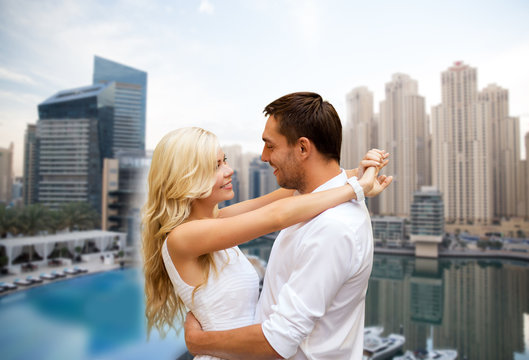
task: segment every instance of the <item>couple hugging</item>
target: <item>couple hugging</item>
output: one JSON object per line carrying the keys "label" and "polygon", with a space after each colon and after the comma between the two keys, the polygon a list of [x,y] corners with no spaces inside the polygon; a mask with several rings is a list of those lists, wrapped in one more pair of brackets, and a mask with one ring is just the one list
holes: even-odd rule
{"label": "couple hugging", "polygon": [[[272,166],[280,189],[258,198],[238,203],[219,210],[217,204],[234,196],[230,179],[233,173],[215,135],[201,128],[182,128],[167,134],[158,144],[153,154],[148,180],[149,190],[142,221],[146,308],[149,332],[154,326],[163,334],[167,327],[175,327],[175,321],[185,322],[185,337],[188,350],[199,359],[362,359],[365,298],[373,259],[373,243],[370,217],[363,198],[379,195],[393,180],[377,173],[388,163],[386,152],[375,149],[368,151],[358,168],[345,171],[339,166],[342,132],[341,122],[333,106],[316,93],[300,92],[284,96],[265,106],[264,113],[268,117],[262,136],[264,143],[261,159]],[[260,296],[258,275],[237,245],[277,230],[281,230],[273,245]]]}

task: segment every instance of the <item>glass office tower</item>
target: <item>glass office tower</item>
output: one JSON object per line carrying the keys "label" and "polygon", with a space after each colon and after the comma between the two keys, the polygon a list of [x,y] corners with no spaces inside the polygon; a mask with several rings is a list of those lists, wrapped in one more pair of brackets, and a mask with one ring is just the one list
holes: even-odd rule
{"label": "glass office tower", "polygon": [[120,151],[126,152],[140,150],[145,151],[146,96],[147,90],[147,73],[97,56],[94,57],[94,63],[93,84],[115,82],[115,90],[114,119],[112,131],[112,155],[115,156]]}
{"label": "glass office tower", "polygon": [[38,105],[39,117],[37,125],[38,197],[37,201],[51,208],[58,208],[62,204],[68,202],[88,202],[99,212],[101,208],[102,161],[106,157],[110,157],[112,150],[112,137],[115,83],[107,83],[88,86],[59,92]]}

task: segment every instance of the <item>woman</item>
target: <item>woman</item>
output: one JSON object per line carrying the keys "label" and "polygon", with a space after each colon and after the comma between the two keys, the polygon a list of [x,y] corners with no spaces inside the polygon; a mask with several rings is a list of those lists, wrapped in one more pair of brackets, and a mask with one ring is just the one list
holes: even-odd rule
{"label": "woman", "polygon": [[[200,128],[182,128],[166,135],[157,146],[153,154],[148,180],[149,186],[148,199],[144,209],[143,224],[143,246],[147,319],[149,332],[155,326],[164,337],[167,327],[174,327],[175,318],[181,321],[186,311],[191,310],[206,330],[223,330],[252,324],[258,296],[258,277],[252,266],[236,245],[309,219],[325,210],[356,197],[355,190],[348,184],[336,189],[293,197],[293,190],[280,189],[262,197],[237,204],[218,210],[217,204],[234,196],[231,183],[231,170],[214,134]],[[375,171],[368,170],[359,182],[366,192],[373,186]],[[366,166],[385,166],[384,155],[381,161],[365,161]]]}

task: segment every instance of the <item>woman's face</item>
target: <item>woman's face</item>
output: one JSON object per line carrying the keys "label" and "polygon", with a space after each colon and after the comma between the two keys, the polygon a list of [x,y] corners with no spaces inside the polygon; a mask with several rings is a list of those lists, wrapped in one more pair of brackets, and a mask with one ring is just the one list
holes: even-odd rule
{"label": "woman's face", "polygon": [[208,198],[215,201],[217,204],[225,200],[229,200],[233,198],[234,194],[231,181],[232,181],[231,177],[234,171],[229,167],[224,153],[220,148],[217,155],[217,170],[215,176],[216,180],[212,190],[211,194]]}

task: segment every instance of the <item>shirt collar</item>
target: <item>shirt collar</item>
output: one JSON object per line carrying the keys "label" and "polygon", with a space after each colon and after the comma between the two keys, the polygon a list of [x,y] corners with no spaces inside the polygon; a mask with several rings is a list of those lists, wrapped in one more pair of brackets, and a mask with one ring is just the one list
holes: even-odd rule
{"label": "shirt collar", "polygon": [[341,186],[345,184],[347,180],[347,176],[345,170],[341,169],[341,173],[321,185],[313,191],[313,193],[322,191],[334,188]]}

